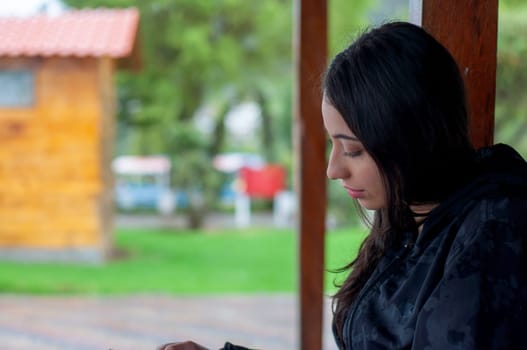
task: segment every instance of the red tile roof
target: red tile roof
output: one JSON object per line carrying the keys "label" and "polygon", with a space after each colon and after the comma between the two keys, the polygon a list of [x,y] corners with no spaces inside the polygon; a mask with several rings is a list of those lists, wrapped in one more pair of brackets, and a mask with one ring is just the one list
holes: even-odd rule
{"label": "red tile roof", "polygon": [[9,17],[0,18],[0,57],[31,56],[91,56],[95,57],[104,56],[119,58],[125,57],[131,54],[137,32],[139,17],[139,12],[135,7],[125,9],[97,9],[69,11],[57,16],[41,15],[21,18]]}

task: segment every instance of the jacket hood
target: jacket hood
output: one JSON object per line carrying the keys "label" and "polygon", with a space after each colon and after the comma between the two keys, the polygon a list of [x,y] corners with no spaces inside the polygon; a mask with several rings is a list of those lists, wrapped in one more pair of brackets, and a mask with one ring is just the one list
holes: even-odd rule
{"label": "jacket hood", "polygon": [[[487,198],[508,197],[527,198],[527,164],[520,154],[511,147],[504,144],[496,144],[496,145],[484,148],[477,151],[473,164],[469,181],[458,190],[448,197],[436,208],[430,214],[426,221],[426,229],[418,236],[417,245],[424,244],[436,230],[431,229],[437,225],[444,225],[461,221],[468,212],[479,200]],[[452,173],[455,174],[455,168]]]}
{"label": "jacket hood", "polygon": [[[509,173],[514,177],[516,175],[521,175],[525,176],[527,172],[527,163],[518,152],[508,145],[502,144],[497,144],[493,146],[480,149],[477,153],[475,161],[477,169],[476,170],[481,174],[486,174]],[[527,179],[523,178],[523,182],[527,181]]]}

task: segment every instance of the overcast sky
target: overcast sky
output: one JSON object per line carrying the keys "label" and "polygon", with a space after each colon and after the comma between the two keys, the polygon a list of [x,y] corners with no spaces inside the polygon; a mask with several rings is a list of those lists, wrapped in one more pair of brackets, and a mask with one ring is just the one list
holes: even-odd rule
{"label": "overcast sky", "polygon": [[60,0],[0,0],[0,16],[25,16],[33,14],[38,12],[47,6],[47,13],[53,14],[59,12],[61,8],[61,4]]}

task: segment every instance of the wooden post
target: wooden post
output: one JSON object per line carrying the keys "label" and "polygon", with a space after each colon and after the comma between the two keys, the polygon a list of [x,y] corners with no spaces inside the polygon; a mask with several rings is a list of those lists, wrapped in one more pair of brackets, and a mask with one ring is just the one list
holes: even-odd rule
{"label": "wooden post", "polygon": [[299,196],[300,216],[299,220],[300,296],[300,349],[305,350],[320,350],[322,346],[322,330],[323,308],[325,216],[326,208],[326,179],[325,134],[321,114],[320,80],[326,66],[327,52],[327,7],[326,0],[296,0],[294,44],[295,66],[294,134],[296,162],[296,191]]}
{"label": "wooden post", "polygon": [[498,0],[410,0],[410,20],[416,24],[420,25],[442,43],[454,56],[464,76],[469,107],[470,129],[471,138],[475,147],[489,146],[493,143],[496,75],[498,7]]}

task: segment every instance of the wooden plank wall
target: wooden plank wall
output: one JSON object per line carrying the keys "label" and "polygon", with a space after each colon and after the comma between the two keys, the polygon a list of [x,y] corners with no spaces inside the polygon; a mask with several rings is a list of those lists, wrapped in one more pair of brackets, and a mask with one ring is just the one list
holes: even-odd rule
{"label": "wooden plank wall", "polygon": [[[28,60],[23,64],[29,64],[35,71],[36,103],[32,108],[0,109],[0,208],[0,247],[33,247],[52,248],[101,247],[99,197],[106,190],[101,178],[100,147],[99,140],[101,136],[101,110],[96,59],[80,59],[52,58]],[[21,64],[15,60],[2,60],[3,67]]]}

